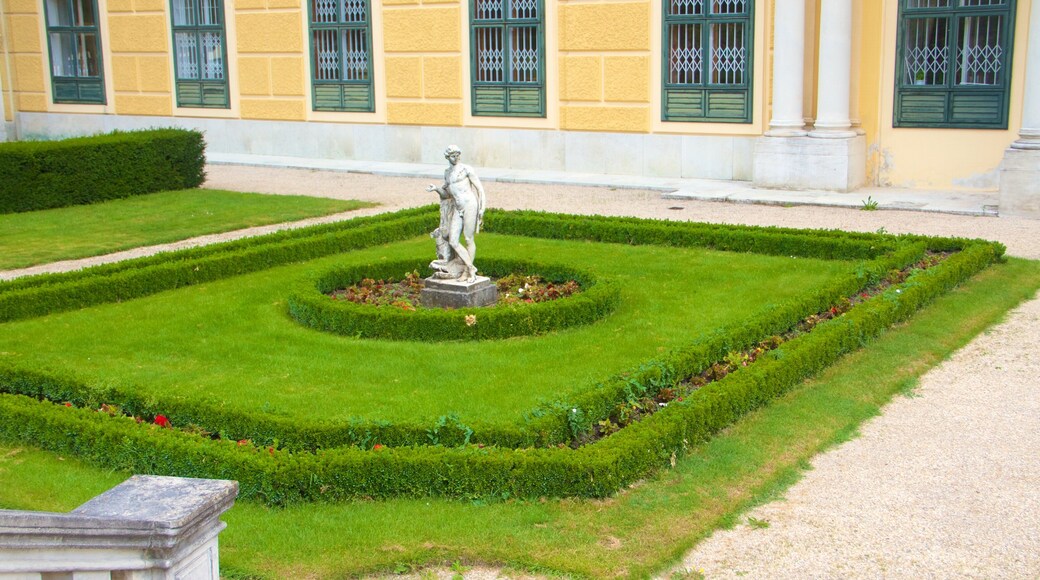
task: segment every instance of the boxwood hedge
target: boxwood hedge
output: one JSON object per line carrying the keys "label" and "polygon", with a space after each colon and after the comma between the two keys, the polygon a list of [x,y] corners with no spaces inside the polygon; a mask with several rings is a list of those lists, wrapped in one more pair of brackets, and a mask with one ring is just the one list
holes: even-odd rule
{"label": "boxwood hedge", "polygon": [[[312,280],[299,284],[288,297],[288,308],[291,316],[300,323],[320,330],[348,336],[396,340],[431,341],[502,339],[517,336],[542,334],[576,325],[589,324],[614,311],[620,299],[620,288],[612,281],[600,281],[593,274],[557,264],[540,264],[528,261],[485,258],[480,261],[481,274],[497,278],[511,274],[536,275],[553,282],[577,281],[583,290],[574,296],[547,302],[487,308],[437,309],[432,308],[407,311],[396,308],[381,308],[344,301],[329,300],[327,293],[359,283],[365,278],[388,279],[426,268],[426,261],[395,261],[333,269]],[[467,322],[467,316],[472,316],[472,323]]]}
{"label": "boxwood hedge", "polygon": [[25,141],[0,144],[0,213],[22,212],[91,203],[159,191],[197,188],[204,180],[204,141],[201,133],[182,129],[154,129],[145,131],[123,132],[54,141]]}
{"label": "boxwood hedge", "polygon": [[[322,423],[225,410],[219,401],[143,398],[131,388],[86,386],[72,378],[0,367],[0,438],[81,456],[101,465],[138,472],[239,479],[243,495],[274,504],[323,499],[439,495],[455,497],[550,496],[602,497],[669,464],[674,457],[816,373],[1001,257],[1002,245],[972,240],[692,224],[501,211],[488,213],[487,231],[544,237],[707,247],[740,251],[861,260],[856,272],[801,300],[773,307],[584,391],[572,399],[546,403],[513,425],[464,425],[447,416],[433,425],[394,425],[377,422]],[[134,296],[351,249],[421,235],[437,219],[433,207],[179,253],[69,275],[23,281],[9,290],[0,284],[0,305],[15,313],[15,304],[52,297],[41,306],[21,306],[22,317]],[[782,345],[754,363],[694,392],[686,399],[594,443],[574,449],[563,446],[626,398],[650,393],[695,374],[726,355],[793,326],[800,319],[879,281],[890,271],[914,263],[926,250],[954,252],[949,258]],[[193,425],[223,435],[218,440],[94,412],[103,403],[119,405],[129,414],[149,418],[161,412],[177,425]],[[116,292],[114,280],[137,279],[130,291]],[[68,301],[53,297],[68,291],[77,297]]]}

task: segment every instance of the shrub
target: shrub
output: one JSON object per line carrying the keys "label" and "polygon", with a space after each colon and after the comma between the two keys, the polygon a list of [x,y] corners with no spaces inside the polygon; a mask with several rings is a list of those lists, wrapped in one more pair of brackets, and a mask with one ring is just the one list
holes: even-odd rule
{"label": "shrub", "polygon": [[[1000,258],[1003,246],[982,241],[655,222],[645,220],[571,217],[525,212],[488,212],[489,231],[558,238],[722,248],[740,251],[862,260],[855,272],[801,299],[756,313],[739,325],[723,329],[572,397],[534,409],[526,420],[513,425],[466,425],[444,416],[433,426],[303,421],[224,408],[219,402],[171,397],[156,401],[142,396],[132,387],[86,386],[71,378],[0,367],[0,439],[32,443],[49,450],[81,456],[99,465],[140,472],[240,480],[242,495],[273,504],[322,499],[439,495],[455,497],[550,496],[601,497],[653,472],[746,414],[792,388]],[[149,293],[423,234],[437,214],[428,207],[382,216],[175,253],[79,272],[0,284],[0,319],[20,318]],[[610,436],[578,449],[544,447],[566,442],[608,414],[616,403],[676,384],[723,357],[793,325],[800,319],[883,279],[889,271],[914,263],[927,250],[957,253],[801,335],[742,368]],[[177,426],[193,425],[224,436],[218,440],[92,411],[104,403],[119,405],[127,413],[147,418],[161,414]]]}
{"label": "shrub", "polygon": [[204,180],[204,141],[200,132],[177,129],[156,129],[143,131],[124,132],[54,141],[32,141],[0,144],[0,213],[22,212],[91,203],[166,190],[174,190],[198,187]]}
{"label": "shrub", "polygon": [[[620,299],[620,289],[614,282],[599,281],[594,275],[559,265],[538,264],[531,262],[485,258],[480,263],[482,274],[499,277],[514,273],[528,275],[537,274],[556,283],[574,279],[582,286],[582,293],[555,301],[492,308],[422,309],[412,312],[390,307],[378,308],[346,301],[332,301],[325,293],[357,283],[364,278],[378,279],[399,276],[406,272],[425,268],[425,261],[403,261],[355,266],[328,271],[316,280],[309,280],[299,285],[288,297],[289,314],[300,323],[321,330],[348,336],[397,340],[436,341],[459,340],[481,340],[540,334],[576,325],[591,324],[616,309]],[[467,322],[468,316],[474,316],[472,324]]]}

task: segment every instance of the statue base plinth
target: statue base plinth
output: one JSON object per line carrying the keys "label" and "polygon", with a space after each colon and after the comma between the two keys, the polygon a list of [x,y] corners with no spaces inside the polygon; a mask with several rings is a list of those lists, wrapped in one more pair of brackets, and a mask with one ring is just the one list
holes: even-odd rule
{"label": "statue base plinth", "polygon": [[424,307],[453,308],[479,307],[493,305],[497,300],[497,287],[487,276],[479,276],[472,282],[462,282],[457,280],[429,277],[424,280],[424,287],[420,294],[420,302]]}

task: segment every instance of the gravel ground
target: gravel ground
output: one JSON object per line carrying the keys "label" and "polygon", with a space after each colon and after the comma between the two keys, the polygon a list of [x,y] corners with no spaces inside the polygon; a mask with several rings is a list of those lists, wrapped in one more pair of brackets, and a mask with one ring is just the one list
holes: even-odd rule
{"label": "gravel ground", "polygon": [[[860,437],[816,457],[802,480],[787,491],[785,498],[756,508],[747,515],[770,523],[766,529],[743,525],[717,533],[692,550],[675,570],[699,570],[708,578],[738,577],[769,578],[1040,578],[1040,380],[1040,361],[1033,346],[1040,343],[1040,299],[1035,297],[923,377],[914,397],[898,397],[876,418],[862,425]],[[1040,221],[893,211],[868,212],[826,207],[784,207],[663,200],[659,192],[552,185],[487,183],[489,206],[501,208],[632,216],[722,223],[929,234],[985,238],[1005,243],[1010,255],[1040,260]],[[367,200],[384,204],[379,208],[302,222],[308,224],[435,202],[435,196],[422,190],[429,180],[305,170],[210,165],[207,188]],[[5,273],[0,276],[72,269],[95,263],[271,231],[271,226],[97,258]],[[466,573],[466,577],[496,577],[495,569],[479,568]]]}

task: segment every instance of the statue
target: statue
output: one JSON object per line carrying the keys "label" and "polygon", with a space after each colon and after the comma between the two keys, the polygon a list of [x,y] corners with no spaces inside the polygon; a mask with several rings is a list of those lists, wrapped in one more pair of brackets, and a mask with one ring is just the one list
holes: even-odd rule
{"label": "statue", "polygon": [[[486,205],[485,191],[473,168],[459,162],[461,151],[456,145],[449,145],[443,154],[450,164],[445,171],[444,183],[440,186],[428,185],[425,191],[436,192],[440,195],[440,223],[438,228],[431,233],[437,244],[437,259],[430,263],[435,278],[450,279],[471,283],[476,280],[477,270],[474,264],[476,251],[475,236],[481,228]],[[464,236],[466,246],[460,242]]]}

